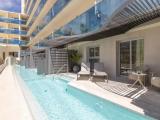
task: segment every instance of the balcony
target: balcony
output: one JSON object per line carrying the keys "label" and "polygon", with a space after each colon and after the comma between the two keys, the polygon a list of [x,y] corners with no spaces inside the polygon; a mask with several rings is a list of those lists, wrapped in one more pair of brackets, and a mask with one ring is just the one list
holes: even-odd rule
{"label": "balcony", "polygon": [[[69,23],[62,27],[56,31],[54,32],[53,30],[53,34],[51,38],[51,36],[46,37],[48,38],[46,39],[50,38],[50,40],[56,39],[56,38],[64,36],[73,36],[77,35],[82,36],[89,33],[96,31],[102,28],[110,19],[110,18],[117,9],[124,4],[127,0],[103,0],[103,1],[96,3],[95,2],[95,6],[89,9],[89,10],[77,17]],[[44,19],[43,21],[45,21]],[[47,17],[46,18],[47,20]],[[48,21],[47,22],[48,24]]]}
{"label": "balcony", "polygon": [[37,26],[33,32],[32,37],[34,37],[49,23],[62,9],[71,1],[69,0],[58,0],[49,11],[44,17],[41,23]]}
{"label": "balcony", "polygon": [[0,33],[12,34],[25,35],[27,34],[27,32],[23,30],[20,31],[19,29],[12,29],[0,28]]}
{"label": "balcony", "polygon": [[38,7],[35,12],[29,24],[29,27],[31,27],[34,22],[36,18],[39,14],[44,6],[47,0],[41,0],[41,2],[40,2]]}
{"label": "balcony", "polygon": [[28,41],[21,40],[15,39],[6,39],[0,38],[0,43],[9,44],[18,45],[23,46],[27,45]]}
{"label": "balcony", "polygon": [[0,17],[0,22],[12,23],[17,24],[21,24],[25,25],[26,24],[26,20],[22,20],[10,18]]}

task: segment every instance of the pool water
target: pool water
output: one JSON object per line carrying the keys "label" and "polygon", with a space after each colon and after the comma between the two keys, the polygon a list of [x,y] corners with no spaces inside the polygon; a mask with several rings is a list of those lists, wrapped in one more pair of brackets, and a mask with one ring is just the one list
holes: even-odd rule
{"label": "pool water", "polygon": [[48,76],[48,77],[41,75],[37,75],[35,71],[28,69],[23,68],[25,67],[16,67],[17,72],[25,82],[28,87],[36,98],[38,102],[43,109],[46,113],[48,117],[49,120],[151,120],[151,118],[144,116],[141,115],[137,113],[124,108],[111,102],[102,99],[98,97],[94,96],[82,91],[67,85],[68,80],[66,81],[58,77]]}

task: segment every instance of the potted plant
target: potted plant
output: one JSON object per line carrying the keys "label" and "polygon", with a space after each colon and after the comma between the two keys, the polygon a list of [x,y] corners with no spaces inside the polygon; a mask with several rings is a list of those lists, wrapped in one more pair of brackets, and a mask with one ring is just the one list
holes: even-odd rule
{"label": "potted plant", "polygon": [[81,55],[81,54],[76,51],[72,53],[69,58],[70,59],[70,63],[71,61],[73,65],[72,64],[72,68],[73,72],[77,73],[80,69],[80,61],[82,56]]}

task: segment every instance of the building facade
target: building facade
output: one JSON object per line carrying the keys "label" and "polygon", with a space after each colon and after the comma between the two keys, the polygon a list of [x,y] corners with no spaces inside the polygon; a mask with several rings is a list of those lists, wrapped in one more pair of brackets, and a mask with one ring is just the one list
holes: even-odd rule
{"label": "building facade", "polygon": [[27,28],[26,23],[28,16],[24,14],[17,13],[5,11],[3,11],[1,9],[0,14],[0,45],[1,43],[0,47],[1,51],[0,52],[0,59],[3,60],[9,55],[18,56],[18,52],[20,51],[20,46],[26,45],[28,41],[26,40],[28,39],[26,35],[27,33]]}
{"label": "building facade", "polygon": [[[114,0],[24,0],[22,6],[22,14],[10,13],[6,12],[1,15],[3,19],[6,18],[10,20],[11,17],[15,19],[9,22],[5,22],[2,19],[2,28],[5,28],[5,30],[1,30],[2,37],[6,37],[1,40],[1,43],[14,44],[18,44],[19,47],[25,45],[29,48],[27,50],[31,52],[36,48],[45,47],[62,47],[66,49],[76,50],[82,54],[82,61],[87,62],[91,61],[104,63],[106,72],[110,75],[111,78],[116,79],[122,76],[127,76],[130,71],[137,70],[142,70],[145,66],[149,69],[154,72],[159,72],[160,68],[159,64],[160,58],[158,55],[160,44],[158,31],[160,30],[160,21],[159,17],[160,13],[160,0]],[[13,29],[8,32],[6,29]],[[15,20],[19,21],[16,23],[13,21]],[[27,42],[24,43],[25,39]]]}

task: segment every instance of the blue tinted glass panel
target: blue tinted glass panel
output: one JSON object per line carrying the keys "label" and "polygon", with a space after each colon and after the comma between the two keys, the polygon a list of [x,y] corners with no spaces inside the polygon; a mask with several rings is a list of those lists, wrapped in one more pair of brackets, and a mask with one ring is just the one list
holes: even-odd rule
{"label": "blue tinted glass panel", "polygon": [[30,8],[28,12],[28,15],[30,15],[34,7],[37,0],[33,0]]}
{"label": "blue tinted glass panel", "polygon": [[102,0],[102,1],[96,4],[95,5],[95,6],[91,8],[87,11],[72,21],[68,24],[63,27],[55,32],[54,34],[54,38],[62,36],[69,36],[81,34],[89,32],[91,32],[95,31],[99,29],[105,24],[108,22],[110,16],[123,4],[128,0]]}
{"label": "blue tinted glass panel", "polygon": [[35,35],[39,33],[39,31],[40,31],[55,17],[69,2],[71,0],[57,0],[53,7],[50,9],[46,16],[45,15],[42,21],[34,31],[34,34],[33,32],[32,37],[37,36]]}
{"label": "blue tinted glass panel", "polygon": [[31,27],[36,18],[39,14],[41,10],[44,6],[47,0],[41,0],[41,2],[40,2],[38,7],[35,12],[29,24],[29,27]]}

